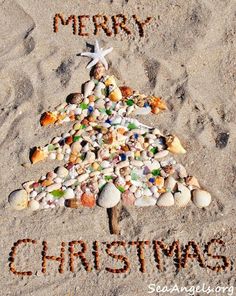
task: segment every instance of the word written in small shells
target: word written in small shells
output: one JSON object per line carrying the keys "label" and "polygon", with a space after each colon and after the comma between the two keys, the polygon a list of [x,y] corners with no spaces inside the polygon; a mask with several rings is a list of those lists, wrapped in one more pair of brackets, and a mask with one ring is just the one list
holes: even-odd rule
{"label": "word written in small shells", "polygon": [[[59,273],[85,271],[89,272],[94,271],[104,270],[109,273],[129,273],[135,270],[139,267],[139,271],[143,273],[154,271],[153,264],[155,264],[156,271],[161,272],[166,271],[165,266],[169,260],[177,271],[191,267],[195,264],[199,265],[199,268],[209,269],[216,272],[228,271],[231,267],[231,262],[230,258],[222,254],[223,249],[225,253],[225,242],[220,239],[212,239],[203,246],[193,240],[189,241],[184,245],[177,240],[170,243],[166,243],[162,240],[124,241],[100,242],[98,241],[88,242],[81,240],[75,240],[68,242],[61,242],[56,248],[46,241],[42,242],[27,238],[19,240],[13,244],[9,256],[9,271],[15,275],[24,276],[39,275],[39,273],[49,274],[58,270]],[[30,270],[24,270],[24,262],[18,260],[18,256],[22,257]],[[31,251],[38,252],[34,254],[42,254],[40,255],[30,256]]]}
{"label": "word written in small shells", "polygon": [[70,15],[69,17],[65,17],[62,13],[56,13],[53,19],[53,29],[56,34],[59,30],[59,25],[66,26],[71,25],[73,34],[85,37],[87,36],[94,35],[96,36],[102,33],[109,37],[114,36],[121,33],[121,32],[127,35],[135,34],[134,29],[132,32],[131,27],[136,29],[140,37],[144,37],[144,31],[146,30],[152,19],[152,17],[147,17],[143,19],[134,15],[128,19],[124,14],[119,14],[111,16],[97,14],[92,16],[88,15]]}

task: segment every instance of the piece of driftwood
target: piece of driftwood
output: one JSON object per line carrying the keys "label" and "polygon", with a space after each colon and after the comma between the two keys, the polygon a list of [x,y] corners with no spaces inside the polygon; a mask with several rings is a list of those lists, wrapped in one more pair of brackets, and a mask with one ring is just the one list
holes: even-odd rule
{"label": "piece of driftwood", "polygon": [[120,201],[117,205],[111,208],[107,209],[108,216],[109,220],[109,223],[110,233],[113,234],[119,235],[120,234],[120,230],[119,223],[120,215],[122,207],[122,203]]}

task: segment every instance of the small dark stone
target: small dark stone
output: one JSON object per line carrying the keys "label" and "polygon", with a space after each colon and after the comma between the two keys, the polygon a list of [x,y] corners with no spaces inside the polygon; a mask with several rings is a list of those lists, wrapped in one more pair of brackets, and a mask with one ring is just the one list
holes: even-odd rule
{"label": "small dark stone", "polygon": [[215,141],[216,143],[216,147],[220,149],[222,149],[226,147],[228,142],[229,137],[229,133],[223,132],[221,133],[219,133]]}

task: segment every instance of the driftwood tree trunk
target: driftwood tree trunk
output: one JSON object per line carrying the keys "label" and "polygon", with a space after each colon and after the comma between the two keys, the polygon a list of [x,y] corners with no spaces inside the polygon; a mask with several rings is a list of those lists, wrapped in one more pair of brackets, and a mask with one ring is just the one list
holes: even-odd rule
{"label": "driftwood tree trunk", "polygon": [[122,203],[120,201],[115,207],[107,209],[108,217],[109,219],[109,223],[110,233],[113,234],[119,235],[120,234],[120,230],[119,223],[120,215],[122,207]]}

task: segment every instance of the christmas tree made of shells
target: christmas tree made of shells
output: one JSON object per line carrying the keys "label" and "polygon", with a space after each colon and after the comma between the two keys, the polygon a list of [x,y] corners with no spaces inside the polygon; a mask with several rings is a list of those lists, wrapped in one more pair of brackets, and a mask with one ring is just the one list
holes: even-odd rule
{"label": "christmas tree made of shells", "polygon": [[200,208],[207,207],[211,201],[211,195],[206,191],[201,189],[196,177],[188,175],[184,166],[174,159],[174,154],[186,153],[177,135],[163,135],[157,128],[144,125],[135,119],[135,115],[147,115],[151,113],[157,114],[167,109],[166,103],[159,97],[141,94],[126,86],[118,86],[116,78],[106,74],[108,66],[105,56],[112,51],[112,47],[104,50],[95,41],[94,52],[87,52],[80,54],[93,59],[86,68],[92,68],[91,79],[84,84],[82,93],[75,93],[68,96],[67,101],[56,107],[55,111],[45,112],[42,116],[40,122],[43,127],[50,125],[60,125],[66,122],[74,122],[73,128],[68,132],[52,139],[51,143],[41,147],[36,147],[31,154],[30,159],[33,164],[47,160],[60,160],[66,163],[49,172],[36,181],[28,181],[23,184],[23,189],[12,192],[9,196],[9,202],[15,210],[21,210],[27,208],[31,210],[45,209],[59,207],[69,207],[73,208],[86,207],[92,208],[97,205],[107,209],[111,209],[111,218],[114,225],[113,233],[119,233],[117,222],[119,211],[122,206],[135,206],[140,207],[149,206],[168,207],[172,206],[185,207],[192,200],[196,206]]}

